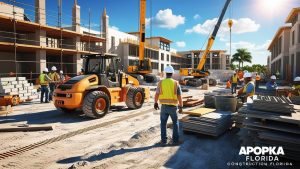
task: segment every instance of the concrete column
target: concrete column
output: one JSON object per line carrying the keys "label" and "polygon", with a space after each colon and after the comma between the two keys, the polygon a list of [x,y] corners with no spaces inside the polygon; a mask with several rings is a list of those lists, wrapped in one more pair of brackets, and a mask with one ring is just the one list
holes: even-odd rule
{"label": "concrete column", "polygon": [[46,17],[45,12],[46,14],[45,7],[45,0],[35,0],[35,22],[43,25],[46,25]]}
{"label": "concrete column", "polygon": [[194,54],[195,53],[191,52],[191,68],[194,68]]}
{"label": "concrete column", "polygon": [[80,31],[80,7],[77,3],[77,0],[75,0],[74,3],[74,5],[72,9],[72,30],[79,33]]}
{"label": "concrete column", "polygon": [[102,15],[102,32],[100,32],[104,34],[103,35],[106,40],[107,41],[103,43],[104,51],[106,53],[108,52],[110,47],[108,46],[110,46],[109,31],[109,16],[107,16],[106,9],[104,8]]}
{"label": "concrete column", "polygon": [[36,62],[37,60],[36,67],[36,73],[41,73],[46,67],[46,51],[44,50],[40,50],[36,51]]}
{"label": "concrete column", "polygon": [[212,53],[211,52],[207,55],[209,55],[210,61],[210,69],[212,69],[212,65],[213,61],[212,62],[213,56],[212,58]]}
{"label": "concrete column", "polygon": [[76,73],[77,73],[81,71],[81,68],[83,68],[83,60],[81,59],[81,55],[79,54],[74,54],[73,57],[73,63],[75,63],[73,69],[75,74]]}

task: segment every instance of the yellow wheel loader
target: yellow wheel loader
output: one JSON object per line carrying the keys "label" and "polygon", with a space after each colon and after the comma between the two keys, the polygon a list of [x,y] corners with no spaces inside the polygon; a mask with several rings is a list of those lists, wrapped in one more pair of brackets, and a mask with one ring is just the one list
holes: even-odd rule
{"label": "yellow wheel loader", "polygon": [[106,115],[109,110],[110,106],[121,102],[125,102],[128,108],[133,109],[141,108],[144,102],[150,98],[149,88],[144,87],[140,87],[137,79],[121,71],[117,67],[120,60],[116,55],[108,54],[92,55],[82,56],[84,64],[84,74],[72,78],[66,82],[58,86],[55,90],[53,96],[54,105],[60,110],[64,112],[71,112],[77,109],[82,109],[86,116],[94,118],[100,118]]}

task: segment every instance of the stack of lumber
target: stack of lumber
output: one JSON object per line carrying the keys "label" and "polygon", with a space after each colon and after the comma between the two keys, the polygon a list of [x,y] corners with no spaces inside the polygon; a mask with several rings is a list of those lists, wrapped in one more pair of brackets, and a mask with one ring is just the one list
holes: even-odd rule
{"label": "stack of lumber", "polygon": [[181,125],[183,129],[183,131],[188,131],[211,136],[217,137],[224,133],[224,132],[232,126],[231,113],[229,112],[224,112],[216,111],[213,109],[209,110],[211,111],[210,113],[208,109],[206,110],[202,110],[206,112],[203,113],[199,112],[200,115],[196,116],[194,116],[198,113],[192,112],[195,114],[193,115],[188,115],[180,120]]}
{"label": "stack of lumber", "polygon": [[258,110],[260,110],[268,112],[275,112],[284,114],[285,113],[290,115],[293,111],[293,106],[291,100],[283,96],[279,97],[271,96],[254,96],[253,99],[253,103],[251,109]]}
{"label": "stack of lumber", "polygon": [[28,83],[28,82],[25,77],[4,77],[0,78],[0,95],[17,95],[19,96],[21,101],[30,100],[38,98],[38,96],[37,89],[34,89],[34,87],[32,83]]}
{"label": "stack of lumber", "polygon": [[282,146],[286,155],[282,157],[287,159],[292,160],[300,161],[300,105],[292,105],[289,99],[281,97],[270,96],[272,97],[262,97],[254,98],[253,103],[249,103],[245,104],[239,109],[238,113],[234,114],[233,120],[236,122],[235,126],[242,128],[238,134],[242,145],[247,146]]}
{"label": "stack of lumber", "polygon": [[194,107],[203,103],[204,101],[204,99],[194,99],[193,96],[183,96],[182,98],[183,102],[183,106],[186,107]]}

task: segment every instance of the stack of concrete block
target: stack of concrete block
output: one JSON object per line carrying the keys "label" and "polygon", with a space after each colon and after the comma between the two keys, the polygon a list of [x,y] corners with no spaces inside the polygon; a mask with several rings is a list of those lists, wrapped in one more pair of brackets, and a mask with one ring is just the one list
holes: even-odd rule
{"label": "stack of concrete block", "polygon": [[32,83],[28,83],[28,82],[26,79],[26,77],[2,77],[4,78],[0,78],[0,95],[18,95],[22,101],[25,100],[37,99],[38,98],[38,94],[37,89],[34,89],[34,87]]}

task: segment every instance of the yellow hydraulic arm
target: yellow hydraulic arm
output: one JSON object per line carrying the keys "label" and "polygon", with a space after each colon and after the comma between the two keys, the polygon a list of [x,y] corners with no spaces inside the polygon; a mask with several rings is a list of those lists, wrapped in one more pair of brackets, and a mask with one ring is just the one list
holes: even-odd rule
{"label": "yellow hydraulic arm", "polygon": [[210,50],[213,45],[215,38],[220,26],[224,16],[229,4],[230,4],[231,0],[227,0],[224,7],[223,8],[220,16],[217,23],[214,28],[213,32],[208,40],[208,42],[206,48],[201,57],[201,59],[197,67],[197,70],[202,70],[206,61],[207,54],[208,54]]}
{"label": "yellow hydraulic arm", "polygon": [[140,67],[143,63],[144,57],[144,52],[145,36],[145,25],[146,9],[146,0],[140,0],[140,16],[139,33],[139,38],[140,36],[139,45],[139,61]]}

